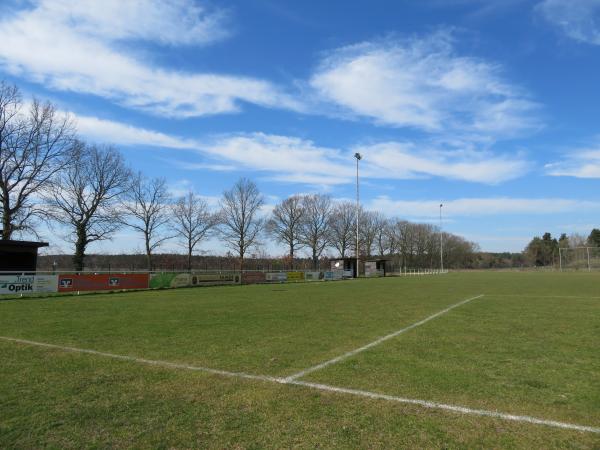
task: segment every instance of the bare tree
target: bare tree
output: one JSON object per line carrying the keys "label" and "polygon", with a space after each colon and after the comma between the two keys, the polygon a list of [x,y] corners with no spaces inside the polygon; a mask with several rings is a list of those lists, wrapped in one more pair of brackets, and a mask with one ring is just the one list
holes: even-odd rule
{"label": "bare tree", "polygon": [[400,220],[396,218],[389,220],[386,227],[385,231],[385,235],[384,239],[387,244],[388,254],[391,255],[400,253],[400,237],[401,239],[400,230]]}
{"label": "bare tree", "polygon": [[218,222],[218,217],[210,212],[208,205],[204,200],[191,191],[185,196],[180,198],[175,204],[172,209],[173,219],[173,228],[180,240],[187,250],[187,268],[190,272],[192,268],[192,256],[195,249],[198,244],[208,237]]}
{"label": "bare tree", "polygon": [[361,210],[359,213],[360,235],[360,240],[362,244],[361,249],[363,254],[368,257],[372,256],[372,251],[377,238],[378,232],[385,220],[384,216],[381,213],[377,212]]}
{"label": "bare tree", "polygon": [[383,256],[391,250],[393,244],[390,240],[389,237],[390,221],[386,218],[381,213],[377,213],[377,217],[375,220],[375,245],[379,256]]}
{"label": "bare tree", "polygon": [[302,202],[302,197],[298,195],[293,195],[276,205],[274,209],[271,217],[267,223],[267,231],[275,236],[276,241],[287,245],[289,249],[289,254],[291,267],[293,270],[295,251],[302,246],[300,239],[300,229],[304,215],[304,208]]}
{"label": "bare tree", "polygon": [[47,209],[42,206],[39,198],[49,186],[58,172],[69,163],[69,156],[74,140],[74,128],[69,116],[59,115],[51,103],[42,104],[34,99],[28,111],[23,111],[24,105],[17,87],[0,82],[0,208],[2,216],[2,239],[10,239],[15,232],[35,232],[35,220],[47,217]]}
{"label": "bare tree", "polygon": [[572,233],[568,238],[568,241],[569,247],[573,248],[580,247],[585,247],[587,244],[587,238],[581,234],[576,233]]}
{"label": "bare tree", "polygon": [[300,237],[301,242],[310,248],[313,262],[313,268],[318,269],[319,258],[330,242],[330,236],[329,223],[332,206],[330,197],[324,195],[315,194],[303,197],[303,206],[305,210],[304,220],[302,222]]}
{"label": "bare tree", "polygon": [[240,264],[240,271],[243,271],[244,263],[244,257],[249,248],[257,244],[259,235],[263,228],[265,222],[263,218],[259,216],[259,210],[265,202],[255,183],[245,178],[240,178],[231,189],[224,192],[221,202],[221,209],[219,217],[222,239],[227,246],[238,255]]}
{"label": "bare tree", "polygon": [[401,267],[407,267],[411,265],[413,252],[413,232],[412,225],[410,222],[403,220],[396,220],[396,221],[391,228],[389,238],[392,243],[396,253],[400,254],[400,259]]}
{"label": "bare tree", "polygon": [[173,236],[164,235],[165,228],[170,218],[168,206],[170,198],[167,188],[165,179],[161,178],[147,179],[139,172],[133,179],[123,196],[124,224],[143,234],[145,247],[148,270],[152,270],[152,252]]}
{"label": "bare tree", "polygon": [[351,202],[342,202],[334,206],[329,217],[329,239],[330,245],[336,249],[342,258],[346,257],[349,250],[357,245],[355,244],[356,236],[356,205]]}
{"label": "bare tree", "polygon": [[72,228],[71,236],[75,246],[73,261],[75,269],[79,271],[83,270],[85,252],[88,245],[92,242],[109,239],[122,223],[122,211],[119,207],[118,199],[129,186],[130,172],[125,165],[121,154],[112,147],[100,148],[79,143],[73,154],[73,163],[61,172],[59,181],[51,187],[50,202],[54,218],[58,221]]}

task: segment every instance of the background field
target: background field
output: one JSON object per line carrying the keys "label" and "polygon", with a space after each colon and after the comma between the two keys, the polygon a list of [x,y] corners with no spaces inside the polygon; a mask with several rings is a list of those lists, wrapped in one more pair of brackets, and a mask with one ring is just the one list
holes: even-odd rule
{"label": "background field", "polygon": [[[519,273],[483,272],[339,282],[202,288],[106,295],[0,301],[0,335],[142,358],[181,363],[252,374],[284,377],[335,357],[423,319],[462,300],[481,294],[485,295],[364,352],[301,378],[324,384],[600,427],[600,365],[597,348],[600,341],[600,274]],[[574,431],[461,414],[257,380],[248,380],[115,360],[95,355],[72,353],[0,340],[0,448],[93,446],[278,448],[283,447],[375,447],[554,447],[599,448],[600,434]]]}

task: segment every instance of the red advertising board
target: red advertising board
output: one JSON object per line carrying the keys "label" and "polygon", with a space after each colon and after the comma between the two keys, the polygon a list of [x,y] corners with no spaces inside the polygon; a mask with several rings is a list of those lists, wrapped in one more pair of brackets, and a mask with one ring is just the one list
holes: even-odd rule
{"label": "red advertising board", "polygon": [[242,284],[246,284],[265,283],[266,281],[266,274],[262,272],[244,272],[242,276]]}
{"label": "red advertising board", "polygon": [[58,287],[58,292],[85,291],[113,290],[130,289],[145,289],[149,287],[149,275],[145,273],[138,274],[59,274]]}

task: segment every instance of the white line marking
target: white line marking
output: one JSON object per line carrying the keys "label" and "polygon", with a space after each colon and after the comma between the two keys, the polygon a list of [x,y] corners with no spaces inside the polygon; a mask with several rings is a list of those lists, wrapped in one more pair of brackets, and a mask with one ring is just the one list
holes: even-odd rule
{"label": "white line marking", "polygon": [[284,378],[226,371],[198,366],[194,366],[157,360],[153,360],[92,350],[58,345],[22,339],[0,336],[1,340],[22,344],[54,349],[69,352],[88,354],[125,361],[173,369],[191,370],[229,377],[247,379],[287,385],[294,385],[317,390],[358,396],[373,399],[390,401],[398,403],[412,404],[427,408],[444,410],[463,414],[489,417],[498,419],[542,425],[585,432],[600,433],[600,427],[587,426],[537,418],[530,416],[525,416],[502,413],[495,411],[482,410],[434,402],[425,400],[405,398],[361,390],[338,387],[315,383],[300,381],[289,381]]}
{"label": "white line marking", "polygon": [[225,376],[252,379],[266,381],[273,381],[280,382],[280,378],[250,374],[239,372],[232,372],[198,366],[156,360],[152,360],[130,356],[110,353],[93,350],[57,345],[15,338],[0,336],[0,339],[13,342],[30,345],[56,349],[68,352],[84,353],[132,362],[176,369],[183,369],[203,372]]}
{"label": "white line marking", "polygon": [[544,295],[510,294],[485,294],[486,296],[493,297],[512,297],[535,298],[555,298],[559,299],[563,298],[574,299],[600,299],[600,297],[596,296],[588,296],[566,295],[562,296],[556,295]]}
{"label": "white line marking", "polygon": [[369,349],[410,330],[417,327],[446,313],[473,300],[478,299],[484,296],[483,294],[466,299],[434,314],[420,321],[378,339],[359,348],[350,351],[339,356],[289,376],[284,380],[291,382],[308,374],[344,360],[359,353]]}
{"label": "white line marking", "polygon": [[580,425],[544,419],[523,415],[516,415],[492,411],[476,409],[453,405],[446,404],[423,400],[399,397],[367,391],[337,387],[314,383],[299,381],[291,381],[287,384],[297,385],[329,392],[333,392],[347,394],[375,399],[385,400],[399,403],[412,404],[427,408],[445,410],[465,414],[489,417],[518,422],[524,422],[534,424],[594,433],[600,433],[600,427],[596,427]]}

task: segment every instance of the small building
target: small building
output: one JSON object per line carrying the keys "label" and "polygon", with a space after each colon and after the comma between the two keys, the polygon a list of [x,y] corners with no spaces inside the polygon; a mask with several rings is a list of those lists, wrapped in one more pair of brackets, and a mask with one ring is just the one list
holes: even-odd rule
{"label": "small building", "polygon": [[366,260],[364,265],[365,269],[365,276],[370,277],[382,276],[385,277],[387,272],[386,265],[389,260],[382,258],[373,258]]}
{"label": "small building", "polygon": [[4,240],[0,240],[0,272],[35,272],[37,265],[37,256],[39,247],[48,247],[49,243],[26,241]]}
{"label": "small building", "polygon": [[330,260],[330,269],[334,272],[338,271],[343,272],[343,278],[356,278],[357,276],[356,264],[357,262],[355,257],[352,258],[346,257],[345,258],[341,258]]}

